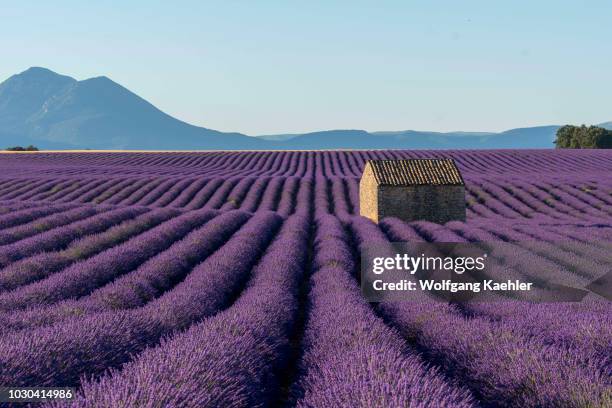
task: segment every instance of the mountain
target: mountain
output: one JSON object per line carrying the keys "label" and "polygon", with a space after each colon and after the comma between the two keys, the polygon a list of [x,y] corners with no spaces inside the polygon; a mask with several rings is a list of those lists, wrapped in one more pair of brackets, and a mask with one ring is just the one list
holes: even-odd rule
{"label": "mountain", "polygon": [[335,130],[309,133],[297,135],[268,135],[263,137],[267,140],[275,140],[280,141],[277,145],[282,149],[302,149],[306,150],[317,149],[468,149],[531,148],[552,148],[558,126],[543,126],[530,128],[514,129],[499,133],[479,132],[451,132],[445,133],[409,130],[405,131],[385,132],[368,132],[361,130]]}
{"label": "mountain", "polygon": [[612,121],[608,122],[607,122],[599,124],[598,126],[601,127],[605,128],[609,130],[612,130]]}
{"label": "mountain", "polygon": [[51,148],[58,146],[77,148],[110,149],[256,149],[265,147],[267,142],[237,133],[224,133],[191,125],[169,116],[135,94],[104,76],[80,81],[57,74],[47,69],[35,67],[13,76],[0,85],[0,137],[4,145],[33,144],[43,148]]}
{"label": "mountain", "polygon": [[[58,74],[45,68],[33,67],[0,83],[0,147],[32,144],[44,149],[73,149],[78,148],[99,149],[202,150],[254,150],[265,149],[288,150],[345,149],[486,149],[509,148],[552,148],[557,126],[545,126],[515,129],[499,133],[483,132],[451,132],[445,133],[409,130],[390,132],[368,132],[361,130],[333,130],[299,134],[268,135],[253,137],[238,133],[226,133],[188,124],[168,115],[127,89],[104,76],[79,81],[68,76]],[[601,125],[612,129],[612,121]]]}

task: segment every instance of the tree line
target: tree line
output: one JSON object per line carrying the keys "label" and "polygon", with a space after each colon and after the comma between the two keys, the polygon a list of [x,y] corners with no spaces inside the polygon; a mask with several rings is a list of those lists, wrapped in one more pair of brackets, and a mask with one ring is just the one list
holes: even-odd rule
{"label": "tree line", "polygon": [[8,151],[39,151],[39,150],[36,146],[30,145],[25,147],[19,146],[15,146],[6,148],[5,150]]}
{"label": "tree line", "polygon": [[567,125],[557,129],[555,144],[557,148],[561,148],[590,149],[594,148],[607,149],[612,148],[612,131],[606,129],[601,127],[584,125],[580,126]]}

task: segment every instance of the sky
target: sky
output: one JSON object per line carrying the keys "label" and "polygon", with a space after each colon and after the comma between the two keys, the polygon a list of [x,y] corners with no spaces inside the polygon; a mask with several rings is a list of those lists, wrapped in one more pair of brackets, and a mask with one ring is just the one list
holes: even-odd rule
{"label": "sky", "polygon": [[104,74],[180,120],[217,130],[242,132],[249,135],[295,133],[329,129],[468,131],[497,131],[518,127],[553,124],[592,124],[612,120],[612,40],[612,1],[517,0],[509,1],[408,1],[203,1],[106,1],[94,2],[72,1],[36,2],[24,0],[0,6],[0,81],[33,66],[42,66],[79,80]]}

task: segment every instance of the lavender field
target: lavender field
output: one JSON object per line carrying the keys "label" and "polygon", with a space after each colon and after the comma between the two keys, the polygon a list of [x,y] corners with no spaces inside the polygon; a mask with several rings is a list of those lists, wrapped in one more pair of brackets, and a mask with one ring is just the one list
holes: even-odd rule
{"label": "lavender field", "polygon": [[[501,240],[512,244],[510,272],[520,273],[522,267],[536,265],[542,274],[560,270],[570,282],[583,286],[594,279],[593,269],[612,265],[612,152],[600,150],[496,150],[488,151],[377,151],[144,153],[48,153],[0,155],[0,384],[8,386],[73,386],[79,391],[74,401],[53,406],[110,407],[612,407],[612,305],[602,297],[593,296],[580,303],[530,303],[514,301],[463,306],[438,302],[366,302],[359,288],[359,251],[365,244],[401,241],[464,242]],[[438,224],[385,219],[379,225],[359,216],[359,179],[366,159],[392,159],[447,156],[455,160],[466,182],[467,221]]]}

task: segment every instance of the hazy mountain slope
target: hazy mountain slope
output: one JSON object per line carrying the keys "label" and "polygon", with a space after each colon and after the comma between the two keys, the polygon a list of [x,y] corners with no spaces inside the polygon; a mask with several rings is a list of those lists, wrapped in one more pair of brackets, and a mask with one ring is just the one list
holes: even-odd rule
{"label": "hazy mountain slope", "polygon": [[542,126],[526,128],[518,128],[499,133],[499,139],[489,139],[487,143],[491,144],[495,144],[499,143],[502,147],[513,148],[550,148],[554,147],[554,141],[556,137],[556,133],[560,126],[553,125],[551,126]]}
{"label": "hazy mountain slope", "polygon": [[283,141],[288,140],[301,135],[302,134],[278,134],[276,135],[257,135],[256,137],[260,139],[271,141]]}
{"label": "hazy mountain slope", "polygon": [[100,77],[79,81],[39,68],[32,68],[15,76],[0,84],[0,134],[12,135],[34,140],[38,145],[53,144],[63,144],[82,148],[105,149],[254,149],[266,147],[267,142],[236,133],[225,133],[189,125],[164,113],[143,99],[106,77]]}
{"label": "hazy mountain slope", "polygon": [[612,121],[608,122],[607,122],[599,124],[598,126],[603,127],[609,130],[612,130]]}
{"label": "hazy mountain slope", "polygon": [[[555,135],[558,126],[544,126],[538,127],[511,130],[499,133],[475,132],[456,132],[444,133],[419,131],[377,132],[369,133],[362,130],[337,130],[309,133],[295,136],[280,143],[281,148],[288,149],[391,149],[395,148],[408,149],[472,149],[519,148],[552,148]],[[272,136],[265,136],[270,140],[274,140]]]}
{"label": "hazy mountain slope", "polygon": [[77,81],[72,78],[56,74],[51,71],[44,68],[35,67],[11,77],[0,84],[0,129],[7,133],[22,133],[27,127],[29,118],[37,112],[43,109],[48,100],[72,84]]}
{"label": "hazy mountain slope", "polygon": [[4,149],[8,147],[34,145],[40,149],[57,150],[75,149],[80,147],[68,143],[45,141],[41,142],[39,139],[35,139],[27,136],[5,133],[0,130],[0,150]]}

